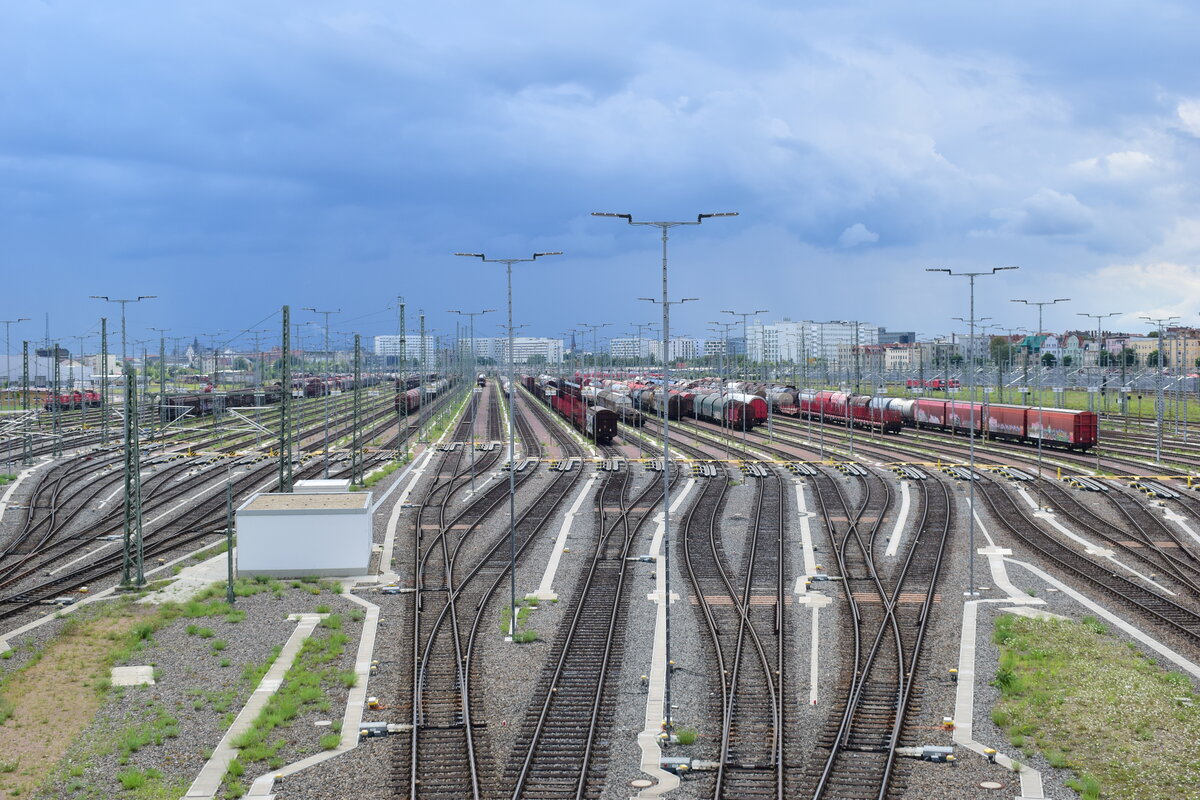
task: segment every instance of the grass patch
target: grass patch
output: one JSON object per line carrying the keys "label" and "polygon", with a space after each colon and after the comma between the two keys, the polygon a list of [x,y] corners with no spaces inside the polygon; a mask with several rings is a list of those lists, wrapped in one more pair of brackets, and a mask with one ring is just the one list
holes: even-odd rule
{"label": "grass patch", "polygon": [[[306,640],[292,666],[287,672],[279,689],[269,700],[249,729],[235,739],[232,744],[239,752],[228,768],[224,778],[225,796],[232,796],[240,787],[239,778],[254,764],[265,762],[266,768],[274,768],[283,763],[281,751],[288,741],[276,732],[291,726],[295,719],[308,710],[326,710],[331,706],[326,691],[335,687],[349,688],[357,684],[358,677],[355,672],[338,670],[333,662],[344,653],[348,637],[335,629],[326,636],[313,636]],[[340,736],[333,732],[334,744],[328,747],[324,736],[316,744],[325,749],[334,749],[340,741]],[[267,669],[245,673],[243,677],[260,679]],[[257,766],[256,771],[263,771],[263,766]]]}
{"label": "grass patch", "polygon": [[697,740],[698,732],[693,728],[684,728],[676,731],[676,737],[679,744],[686,745],[691,745]]}
{"label": "grass patch", "polygon": [[993,637],[1002,651],[995,681],[1002,694],[991,719],[1006,732],[1015,747],[1041,752],[1053,767],[1073,770],[1077,775],[1067,783],[1085,798],[1113,797],[1128,800],[1198,797],[1195,787],[1200,784],[1200,761],[1194,755],[1194,743],[1200,735],[1200,699],[1187,676],[1166,670],[1144,655],[1109,636],[1104,625],[1091,617],[1081,622],[1031,619],[1006,614],[997,619]]}
{"label": "grass patch", "polygon": [[[526,631],[526,626],[531,618],[532,614],[537,608],[538,601],[528,597],[519,599],[517,609],[517,626],[512,640],[519,642],[527,642],[536,641],[538,637],[535,631]],[[509,635],[512,612],[507,604],[501,609],[500,620],[500,630],[503,635]],[[526,633],[532,636],[521,637]]]}

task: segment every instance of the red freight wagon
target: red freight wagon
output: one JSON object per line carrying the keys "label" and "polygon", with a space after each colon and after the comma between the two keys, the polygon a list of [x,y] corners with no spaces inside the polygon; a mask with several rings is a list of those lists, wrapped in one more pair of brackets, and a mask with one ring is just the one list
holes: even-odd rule
{"label": "red freight wagon", "polygon": [[1026,433],[1026,413],[1028,409],[1022,406],[999,404],[992,404],[987,407],[987,431],[992,438],[1000,437],[1023,438]]}
{"label": "red freight wagon", "polygon": [[1027,437],[1033,440],[1040,438],[1045,442],[1065,444],[1073,448],[1086,449],[1096,444],[1098,433],[1097,417],[1094,412],[1057,409],[1048,409],[1028,408],[1027,413]]}
{"label": "red freight wagon", "polygon": [[968,402],[957,402],[952,400],[945,403],[949,424],[957,431],[969,432],[972,426],[977,434],[981,433],[983,429],[982,409],[976,404]]}
{"label": "red freight wagon", "polygon": [[947,401],[938,399],[926,398],[920,398],[916,400],[915,421],[918,427],[935,427],[939,428],[948,426]]}

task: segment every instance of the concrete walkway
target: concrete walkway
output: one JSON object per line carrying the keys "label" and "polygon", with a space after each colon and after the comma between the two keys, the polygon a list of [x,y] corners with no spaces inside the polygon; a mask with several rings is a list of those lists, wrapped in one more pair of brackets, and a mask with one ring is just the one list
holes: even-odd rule
{"label": "concrete walkway", "polygon": [[559,597],[553,590],[553,582],[572,526],[582,504],[592,489],[598,477],[597,473],[593,473],[580,489],[571,507],[565,515],[556,540],[539,586],[534,595],[538,600],[555,600]]}
{"label": "concrete walkway", "polygon": [[367,696],[367,690],[379,619],[379,607],[347,591],[343,593],[343,597],[364,607],[366,614],[363,624],[363,632],[356,655],[355,671],[359,681],[351,688],[343,718],[341,741],[335,749],[322,752],[261,775],[254,780],[247,794],[248,797],[271,798],[276,776],[282,778],[313,766],[357,747],[360,740],[359,733]]}
{"label": "concrete walkway", "polygon": [[279,655],[219,743],[184,797],[187,800],[202,798],[209,800],[216,797],[229,764],[239,753],[231,743],[244,732],[250,729],[254,721],[281,684],[284,676],[295,660],[305,640],[309,637],[325,614],[300,614],[290,616],[289,619],[296,619],[299,623],[285,644]]}
{"label": "concrete walkway", "polygon": [[7,509],[12,496],[19,485],[30,475],[35,471],[50,461],[51,459],[44,457],[33,464],[17,473],[17,478],[9,484],[0,499],[0,520]]}
{"label": "concrete walkway", "polygon": [[[681,782],[678,776],[661,768],[662,753],[658,737],[661,732],[661,723],[665,716],[666,690],[666,622],[668,603],[679,598],[674,593],[665,603],[665,559],[661,558],[665,528],[661,512],[658,516],[658,525],[652,540],[649,553],[655,560],[656,572],[656,591],[648,598],[656,603],[656,617],[643,730],[636,736],[641,752],[641,770],[650,778],[656,781],[655,785],[641,790],[636,797],[642,800],[659,797],[677,788]],[[696,484],[695,479],[690,478],[671,504],[671,513],[675,513]]]}
{"label": "concrete walkway", "polygon": [[910,511],[911,503],[911,494],[908,480],[900,480],[901,504],[900,511],[889,539],[885,554],[888,558],[896,556]]}
{"label": "concrete walkway", "polygon": [[[961,630],[955,703],[953,742],[984,757],[988,746],[973,739],[978,608],[981,603],[1003,603],[1021,607],[1046,604],[1044,600],[1030,596],[1012,583],[1005,568],[1004,559],[1012,551],[997,546],[979,515],[976,507],[971,509],[981,533],[989,545],[976,551],[987,558],[994,585],[1005,594],[1005,598],[968,600],[964,602]],[[1017,772],[1021,786],[1021,796],[1016,800],[1041,800],[1045,795],[1040,771],[1022,765],[1018,771],[1016,762],[1006,755],[996,752],[996,762],[1012,771]]]}

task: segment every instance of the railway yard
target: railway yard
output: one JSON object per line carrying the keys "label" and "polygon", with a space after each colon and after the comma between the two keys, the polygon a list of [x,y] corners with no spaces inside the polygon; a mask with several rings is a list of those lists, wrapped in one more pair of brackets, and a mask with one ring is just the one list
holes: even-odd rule
{"label": "railway yard", "polygon": [[[197,400],[172,424],[145,419],[141,468],[145,584],[122,587],[123,451],[101,441],[97,409],[60,410],[61,454],[42,444],[0,489],[0,694],[5,725],[0,787],[9,797],[546,798],[1031,798],[1199,796],[1200,764],[1188,749],[1199,727],[1194,705],[1200,666],[1200,494],[1191,486],[1200,466],[1193,444],[1168,433],[1158,464],[1153,430],[1140,422],[1075,415],[1033,445],[1034,410],[947,410],[944,420],[886,403],[768,387],[682,386],[670,394],[620,381],[528,375],[516,381],[441,379],[420,399],[394,381],[371,385],[357,411],[348,396],[298,397],[290,404],[293,478],[356,479],[347,442],[363,440],[374,546],[366,575],[226,578],[229,513],[278,483],[280,410],[270,404],[206,418]],[[20,439],[6,438],[0,457],[20,463]],[[974,472],[968,466],[969,427],[976,426]],[[669,458],[663,459],[662,426],[670,422]],[[670,488],[669,524],[663,523],[663,487]]]}

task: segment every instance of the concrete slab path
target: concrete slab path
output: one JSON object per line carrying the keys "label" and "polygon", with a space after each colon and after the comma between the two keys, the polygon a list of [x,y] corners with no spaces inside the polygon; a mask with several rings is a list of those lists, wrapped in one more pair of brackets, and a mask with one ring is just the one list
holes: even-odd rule
{"label": "concrete slab path", "polygon": [[236,757],[238,750],[231,744],[237,737],[250,728],[253,722],[282,683],[283,677],[292,665],[304,642],[312,633],[316,626],[326,614],[299,614],[289,617],[297,620],[298,624],[273,664],[214,750],[212,755],[185,795],[185,800],[203,799],[210,800],[216,797],[229,764]]}

